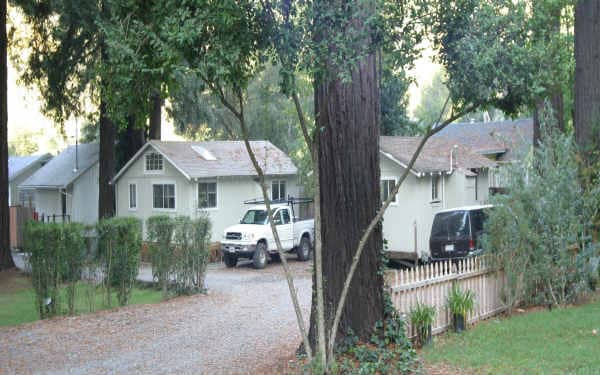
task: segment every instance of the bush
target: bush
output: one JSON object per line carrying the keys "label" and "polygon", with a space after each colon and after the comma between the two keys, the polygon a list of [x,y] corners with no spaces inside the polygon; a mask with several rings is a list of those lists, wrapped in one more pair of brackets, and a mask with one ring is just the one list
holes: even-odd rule
{"label": "bush", "polygon": [[431,338],[431,327],[434,321],[436,313],[435,307],[424,304],[419,302],[410,312],[410,319],[411,323],[415,330],[417,334],[417,338],[416,343],[417,347],[421,347],[424,345],[428,344]]}
{"label": "bush", "polygon": [[46,224],[32,221],[26,224],[24,233],[25,245],[25,250],[30,253],[29,262],[31,266],[32,282],[36,296],[36,305],[41,319],[63,313],[60,295],[60,288],[66,283],[67,295],[68,314],[74,314],[75,296],[75,285],[81,278],[85,257],[85,243],[82,233],[84,228],[79,224],[72,223],[66,224]]}
{"label": "bush", "polygon": [[204,290],[204,278],[209,257],[210,221],[205,215],[193,221],[189,217],[181,216],[173,219],[167,216],[162,215],[149,218],[147,222],[148,237],[154,277],[163,290],[163,298],[168,298],[168,285],[173,284],[174,290],[177,295],[190,294]]}
{"label": "bush", "polygon": [[505,173],[509,177],[508,194],[493,196],[490,202],[496,206],[492,211],[486,226],[487,235],[483,239],[483,248],[497,256],[497,266],[503,269],[506,276],[505,295],[507,304],[512,307],[522,302],[549,305],[571,303],[579,293],[589,287],[590,261],[597,256],[597,250],[592,241],[593,218],[598,216],[600,190],[597,182],[581,183],[578,150],[571,136],[556,132],[551,125],[542,127],[542,142],[521,164],[505,167]]}
{"label": "bush", "polygon": [[174,257],[174,251],[172,242],[175,223],[171,217],[164,215],[158,215],[148,218],[146,222],[147,236],[149,243],[150,258],[152,263],[152,270],[153,276],[161,287],[163,292],[163,299],[167,299],[168,286],[170,274],[173,267]]}
{"label": "bush", "polygon": [[100,221],[97,226],[98,238],[98,252],[97,256],[103,270],[104,280],[104,284],[106,291],[107,304],[111,306],[111,288],[117,288],[117,296],[119,304],[123,306],[127,304],[131,295],[131,291],[133,287],[139,271],[140,253],[142,243],[141,238],[141,223],[138,219],[122,217],[117,217]]}

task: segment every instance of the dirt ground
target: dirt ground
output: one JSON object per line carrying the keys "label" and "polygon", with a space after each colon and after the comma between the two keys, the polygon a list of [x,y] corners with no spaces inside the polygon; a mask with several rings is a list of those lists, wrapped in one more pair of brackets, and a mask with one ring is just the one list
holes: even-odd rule
{"label": "dirt ground", "polygon": [[[262,270],[254,270],[245,263],[232,270],[220,265],[211,266],[207,275],[208,294],[177,298],[160,304],[131,306],[73,317],[63,317],[0,329],[0,374],[202,374],[207,373],[218,374],[278,373],[279,366],[293,356],[301,340],[299,334],[287,285],[284,278],[281,264],[275,263]],[[290,259],[305,320],[309,318],[311,290],[310,264]]]}

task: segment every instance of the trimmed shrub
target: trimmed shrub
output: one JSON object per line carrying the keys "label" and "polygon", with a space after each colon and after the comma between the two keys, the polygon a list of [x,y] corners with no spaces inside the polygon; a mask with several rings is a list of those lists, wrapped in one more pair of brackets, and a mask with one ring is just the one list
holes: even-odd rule
{"label": "trimmed shrub", "polygon": [[126,305],[130,298],[132,289],[139,271],[140,256],[140,252],[142,244],[141,237],[141,223],[138,219],[122,217],[117,217],[100,221],[97,226],[98,242],[98,259],[103,270],[104,280],[104,284],[106,291],[107,304],[111,306],[111,289],[116,287],[118,301],[121,306]]}
{"label": "trimmed shrub", "polygon": [[162,289],[163,295],[163,299],[167,299],[168,295],[168,286],[170,274],[173,266],[174,259],[172,242],[175,222],[171,217],[164,215],[158,215],[148,218],[146,222],[147,236],[149,243],[150,257],[152,264],[152,270],[153,276]]}
{"label": "trimmed shrub", "polygon": [[171,284],[176,295],[190,294],[202,291],[204,287],[204,278],[209,257],[209,244],[211,223],[206,215],[192,221],[189,217],[181,216],[174,218],[163,215],[150,217],[147,221],[147,228],[150,252],[152,263],[153,275],[162,289],[164,299],[168,298],[168,289]]}
{"label": "trimmed shrub", "polygon": [[62,313],[60,287],[66,284],[68,313],[74,314],[75,294],[75,285],[81,278],[85,257],[85,242],[82,234],[83,228],[80,224],[73,223],[65,224],[46,224],[32,221],[26,224],[24,235],[25,243],[25,250],[30,253],[29,263],[31,267],[32,281],[36,296],[36,305],[41,319],[57,315]]}

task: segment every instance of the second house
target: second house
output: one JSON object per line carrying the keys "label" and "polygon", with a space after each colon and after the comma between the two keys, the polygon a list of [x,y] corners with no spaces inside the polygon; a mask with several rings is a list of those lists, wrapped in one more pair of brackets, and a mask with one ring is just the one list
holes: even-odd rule
{"label": "second house", "polygon": [[[242,141],[177,142],[149,141],[136,154],[118,173],[113,180],[115,186],[117,216],[132,216],[145,220],[154,215],[165,214],[173,216],[184,215],[193,218],[204,212],[209,215],[212,223],[212,241],[220,241],[225,228],[237,222],[245,211],[244,200],[262,197],[255,170]],[[255,153],[259,164],[265,173],[271,200],[277,200],[299,195],[301,189],[297,183],[297,169],[287,155],[268,141],[251,141],[251,146]]]}

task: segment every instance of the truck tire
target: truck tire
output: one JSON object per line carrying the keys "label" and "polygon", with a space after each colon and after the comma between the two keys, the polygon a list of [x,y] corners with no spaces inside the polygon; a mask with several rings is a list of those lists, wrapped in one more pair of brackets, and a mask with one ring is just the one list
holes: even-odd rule
{"label": "truck tire", "polygon": [[238,260],[237,255],[233,254],[225,253],[223,256],[223,260],[227,268],[232,268],[236,266]]}
{"label": "truck tire", "polygon": [[267,261],[267,247],[265,242],[259,242],[257,245],[252,258],[254,268],[258,269],[262,269],[266,267]]}
{"label": "truck tire", "polygon": [[311,247],[310,240],[307,236],[303,236],[299,245],[296,250],[298,258],[301,261],[305,261],[309,260],[311,253]]}

